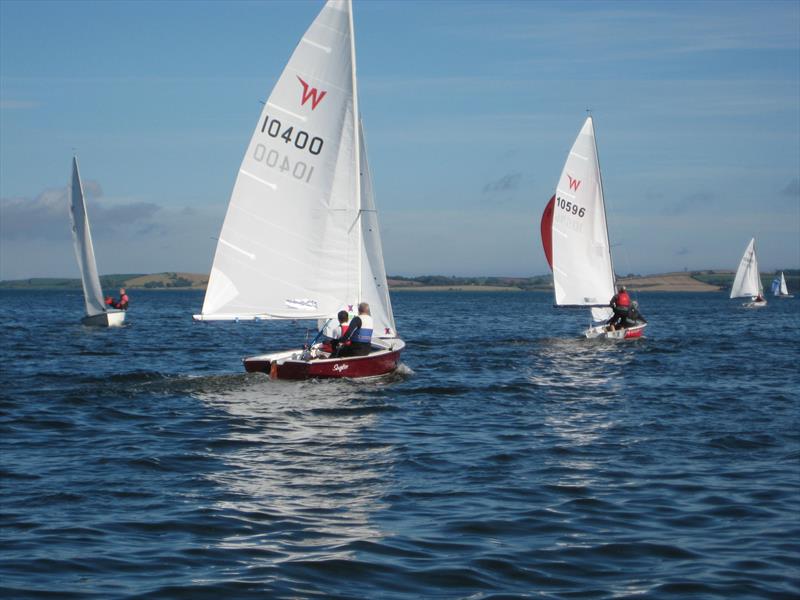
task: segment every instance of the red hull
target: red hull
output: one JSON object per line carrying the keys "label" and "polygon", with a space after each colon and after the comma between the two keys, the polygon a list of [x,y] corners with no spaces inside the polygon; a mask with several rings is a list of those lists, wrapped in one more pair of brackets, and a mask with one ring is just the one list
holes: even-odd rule
{"label": "red hull", "polygon": [[642,337],[644,328],[638,328],[640,329],[628,330],[625,333],[624,339],[629,339]]}
{"label": "red hull", "polygon": [[265,357],[253,357],[242,359],[246,372],[260,372],[268,374],[274,379],[300,380],[314,378],[354,378],[378,376],[390,373],[396,369],[399,363],[402,348],[394,351],[382,351],[367,356],[336,359],[306,360],[271,360]]}

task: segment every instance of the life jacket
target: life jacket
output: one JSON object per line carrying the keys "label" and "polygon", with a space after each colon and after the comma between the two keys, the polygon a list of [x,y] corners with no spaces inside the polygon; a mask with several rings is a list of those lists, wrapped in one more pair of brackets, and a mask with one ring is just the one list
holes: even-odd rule
{"label": "life jacket", "polygon": [[[341,333],[340,338],[344,336],[347,332],[349,328],[349,324],[345,323],[341,324],[340,325]],[[341,345],[344,346],[350,345],[351,341],[349,339],[348,341],[342,342]]]}
{"label": "life jacket", "polygon": [[621,308],[629,308],[631,304],[631,299],[626,291],[622,291],[617,294],[616,305]]}
{"label": "life jacket", "polygon": [[116,307],[120,309],[126,310],[128,306],[129,300],[127,294],[123,294],[120,298],[119,302]]}
{"label": "life jacket", "polygon": [[358,315],[362,323],[360,327],[351,338],[351,341],[355,343],[362,343],[369,344],[371,341],[373,330],[373,320],[371,315]]}

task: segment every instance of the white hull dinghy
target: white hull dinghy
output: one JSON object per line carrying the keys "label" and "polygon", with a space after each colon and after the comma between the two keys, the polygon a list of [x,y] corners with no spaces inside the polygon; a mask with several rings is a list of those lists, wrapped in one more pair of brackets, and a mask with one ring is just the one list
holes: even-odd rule
{"label": "white hull dinghy", "polygon": [[647,324],[638,312],[637,304],[632,302],[632,313],[618,329],[606,324],[614,314],[609,304],[615,293],[616,287],[607,226],[603,189],[592,117],[588,116],[569,153],[555,193],[546,206],[541,221],[541,235],[544,251],[553,274],[555,307],[591,308],[592,326],[583,332],[586,338],[622,340],[641,337]]}
{"label": "white hull dinghy", "polygon": [[115,327],[124,325],[126,313],[122,310],[108,308],[104,301],[95,258],[84,194],[78,168],[77,158],[73,157],[72,178],[70,192],[70,213],[74,246],[76,256],[80,271],[86,311],[86,315],[81,321],[83,325],[103,327]]}
{"label": "white hull dinghy", "polygon": [[741,305],[745,308],[762,308],[767,306],[759,271],[755,248],[755,238],[752,238],[745,250],[736,273],[730,294],[731,299],[735,298],[750,297],[750,300]]}
{"label": "white hull dinghy", "polygon": [[359,111],[351,0],[329,0],[301,39],[262,109],[237,176],[217,246],[201,313],[193,316],[196,321],[314,320],[321,330],[342,309],[352,314],[360,302],[369,303],[373,323],[372,350],[368,355],[337,358],[324,353],[320,345],[243,358],[247,372],[263,372],[280,379],[360,377],[386,374],[396,369],[405,343],[397,337],[387,283],[365,138]]}

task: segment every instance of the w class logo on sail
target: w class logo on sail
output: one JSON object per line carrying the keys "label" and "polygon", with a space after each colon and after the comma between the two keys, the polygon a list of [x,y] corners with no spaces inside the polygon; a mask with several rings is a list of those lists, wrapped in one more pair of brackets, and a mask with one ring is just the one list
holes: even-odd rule
{"label": "w class logo on sail", "polygon": [[567,176],[569,180],[569,188],[577,192],[579,187],[581,183],[581,181],[574,178],[568,174],[567,175]]}
{"label": "w class logo on sail", "polygon": [[314,87],[310,87],[308,83],[300,77],[296,76],[302,86],[301,106],[304,106],[309,99],[311,100],[311,108],[313,111],[326,95],[327,91],[321,91]]}

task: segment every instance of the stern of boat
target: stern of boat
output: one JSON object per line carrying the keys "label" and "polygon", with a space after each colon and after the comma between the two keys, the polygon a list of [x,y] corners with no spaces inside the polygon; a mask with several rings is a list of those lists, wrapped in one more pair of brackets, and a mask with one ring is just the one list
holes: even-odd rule
{"label": "stern of boat", "polygon": [[648,323],[637,323],[639,324],[628,327],[617,329],[610,331],[606,325],[599,325],[588,329],[583,333],[587,339],[609,339],[618,340],[639,338],[643,336],[643,332]]}

